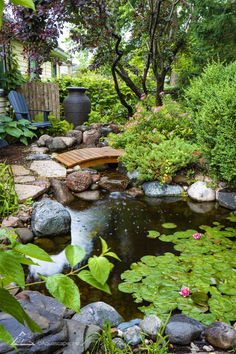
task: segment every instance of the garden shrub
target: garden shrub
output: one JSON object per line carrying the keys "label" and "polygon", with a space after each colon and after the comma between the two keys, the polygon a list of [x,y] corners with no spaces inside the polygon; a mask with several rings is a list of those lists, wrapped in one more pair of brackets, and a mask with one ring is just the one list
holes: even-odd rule
{"label": "garden shrub", "polygon": [[186,90],[185,95],[187,111],[190,111],[193,118],[193,126],[197,142],[201,147],[209,165],[215,169],[219,174],[219,176],[228,182],[232,183],[236,183],[236,144],[235,146],[236,135],[236,61],[226,66],[220,63],[215,63],[207,65],[202,75],[198,78],[192,81],[190,87]]}
{"label": "garden shrub", "polygon": [[203,225],[199,227],[204,232],[200,234],[195,230],[178,231],[171,235],[160,235],[157,231],[157,237],[164,242],[172,242],[176,251],[180,252],[180,255],[175,255],[171,253],[166,253],[162,256],[155,256],[151,255],[142,257],[139,262],[131,264],[130,269],[124,272],[120,277],[125,281],[119,285],[119,290],[126,293],[132,293],[137,303],[141,303],[145,301],[150,303],[150,305],[138,307],[146,315],[155,314],[163,319],[167,317],[170,311],[180,310],[185,314],[201,322],[207,326],[218,319],[228,323],[236,321],[235,302],[236,291],[235,270],[236,265],[235,252],[235,244],[233,240],[236,235],[236,230],[231,227],[225,227],[214,221],[214,227]]}
{"label": "garden shrub", "polygon": [[[59,85],[60,102],[62,106],[63,101],[68,94],[67,87],[79,86],[88,88],[86,95],[91,99],[91,112],[89,116],[89,124],[95,122],[103,122],[124,123],[128,117],[126,108],[121,104],[115,89],[112,78],[107,77],[103,75],[90,72],[84,72],[86,73],[81,73],[71,76],[62,76],[62,77],[53,79],[53,82],[57,82]],[[123,84],[121,82],[120,85],[122,92],[126,97],[128,102],[134,107],[137,99],[137,98],[132,91]]]}
{"label": "garden shrub", "polygon": [[6,165],[5,163],[1,163],[0,166],[0,215],[3,216],[7,216],[16,212],[19,210],[19,203],[17,194],[15,190],[14,176],[10,165]]}
{"label": "garden shrub", "polygon": [[39,131],[43,134],[47,134],[51,136],[65,136],[68,131],[73,129],[73,124],[68,122],[68,121],[61,119],[56,119],[53,115],[49,115],[49,120],[52,125],[52,126],[46,129],[42,129]]}

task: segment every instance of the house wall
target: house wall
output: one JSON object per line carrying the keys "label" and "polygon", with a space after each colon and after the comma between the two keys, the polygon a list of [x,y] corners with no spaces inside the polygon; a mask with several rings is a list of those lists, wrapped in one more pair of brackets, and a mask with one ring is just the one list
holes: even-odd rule
{"label": "house wall", "polygon": [[5,110],[7,102],[6,97],[4,97],[4,93],[3,90],[0,90],[0,115],[3,114],[5,114]]}

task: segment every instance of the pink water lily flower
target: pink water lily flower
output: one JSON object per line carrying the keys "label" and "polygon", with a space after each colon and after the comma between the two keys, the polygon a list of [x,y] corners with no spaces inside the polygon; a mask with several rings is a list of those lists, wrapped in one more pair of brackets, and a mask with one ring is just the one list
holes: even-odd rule
{"label": "pink water lily flower", "polygon": [[180,292],[179,293],[181,296],[186,297],[189,295],[190,291],[188,287],[182,287]]}
{"label": "pink water lily flower", "polygon": [[197,233],[195,234],[193,234],[193,238],[198,239],[201,237],[201,234]]}

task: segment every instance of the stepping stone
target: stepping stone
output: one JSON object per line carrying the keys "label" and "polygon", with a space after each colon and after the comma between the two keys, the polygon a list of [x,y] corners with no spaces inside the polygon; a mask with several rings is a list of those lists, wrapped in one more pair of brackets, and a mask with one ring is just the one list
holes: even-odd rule
{"label": "stepping stone", "polygon": [[47,153],[49,150],[47,147],[44,147],[32,146],[30,150],[31,150],[31,152],[43,154]]}
{"label": "stepping stone", "polygon": [[15,189],[19,199],[19,202],[23,202],[29,198],[35,199],[36,198],[46,192],[49,188],[49,184],[47,183],[44,184],[46,185],[31,185],[19,184],[15,184]]}
{"label": "stepping stone", "polygon": [[14,176],[26,176],[30,174],[30,171],[23,167],[24,166],[18,165],[11,165],[11,166]]}
{"label": "stepping stone", "polygon": [[29,169],[37,173],[42,177],[51,178],[66,178],[66,168],[65,168],[58,163],[54,161],[49,161],[33,161]]}
{"label": "stepping stone", "polygon": [[33,176],[29,176],[29,175],[27,176],[18,176],[14,178],[15,182],[16,183],[18,184],[31,183],[35,181],[35,177]]}

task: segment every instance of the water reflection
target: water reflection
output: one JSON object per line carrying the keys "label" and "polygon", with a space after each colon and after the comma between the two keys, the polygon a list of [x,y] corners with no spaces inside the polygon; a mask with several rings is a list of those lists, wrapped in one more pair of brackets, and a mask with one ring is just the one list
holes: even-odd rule
{"label": "water reflection", "polygon": [[[121,258],[121,262],[112,260],[115,265],[109,281],[113,295],[107,295],[97,290],[92,288],[85,283],[79,284],[81,295],[82,305],[95,301],[102,300],[114,306],[122,312],[120,308],[124,308],[123,316],[127,319],[132,317],[137,308],[137,304],[134,304],[129,295],[120,293],[116,288],[120,282],[120,274],[125,270],[129,268],[131,263],[139,261],[144,255],[160,255],[166,252],[174,252],[172,244],[160,241],[159,239],[151,239],[147,238],[148,230],[156,230],[164,234],[173,233],[173,230],[163,229],[161,225],[166,222],[172,222],[179,226],[174,231],[192,228],[200,231],[199,226],[203,224],[210,224],[214,221],[218,221],[227,226],[226,217],[230,215],[228,210],[219,207],[217,203],[209,203],[204,206],[199,203],[186,202],[182,200],[170,199],[144,198],[136,199],[119,192],[104,195],[103,198],[95,202],[76,201],[67,208],[71,215],[72,220],[71,229],[71,244],[77,244],[84,248],[87,255],[98,254],[101,250],[99,236],[103,237],[111,248]],[[37,276],[37,272],[43,275],[50,275],[62,272],[64,268],[68,266],[64,250],[59,253],[57,252],[51,256],[55,263],[36,261],[41,265],[29,267],[30,275]],[[125,303],[129,300],[129,310]]]}

